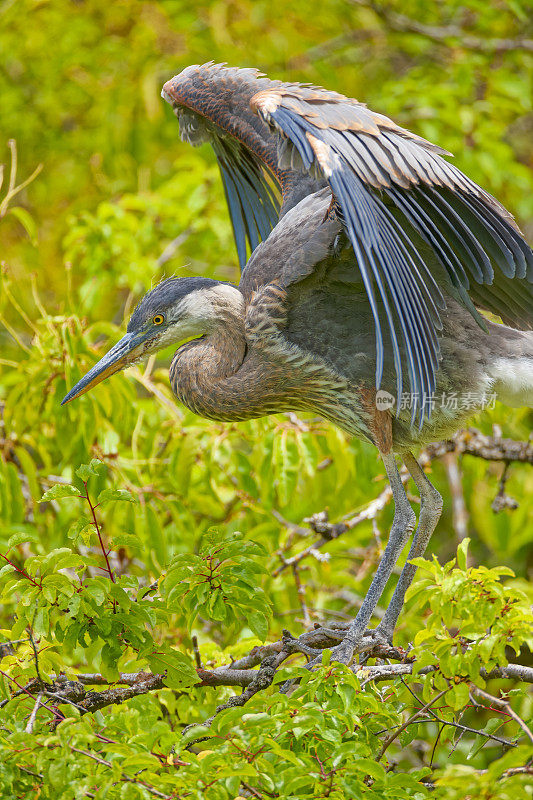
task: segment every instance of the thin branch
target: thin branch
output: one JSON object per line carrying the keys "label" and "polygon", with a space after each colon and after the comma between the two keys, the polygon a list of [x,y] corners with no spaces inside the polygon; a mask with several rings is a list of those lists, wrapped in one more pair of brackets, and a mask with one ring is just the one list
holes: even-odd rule
{"label": "thin branch", "polygon": [[303,622],[306,628],[311,624],[311,619],[306,601],[305,588],[300,579],[299,573],[300,569],[296,564],[292,564],[292,570],[295,584],[303,615]]}
{"label": "thin branch", "polygon": [[36,701],[33,708],[29,718],[25,730],[26,734],[32,734],[34,726],[39,708],[41,706],[41,702],[43,695],[41,691],[37,696]]}
{"label": "thin branch", "polygon": [[34,580],[27,572],[22,569],[18,568],[7,556],[0,552],[0,556],[9,564],[13,567],[16,572],[26,579],[30,581],[33,585],[41,590],[42,588],[41,584]]}
{"label": "thin branch", "polygon": [[[446,720],[440,717],[429,707],[428,713],[438,722],[444,726],[450,726],[460,730],[462,733],[469,732],[495,741],[508,747],[516,747],[517,745],[513,742],[511,740],[464,725],[451,720]],[[401,678],[401,682],[410,693],[419,703],[423,702],[411,688]]]}
{"label": "thin branch", "polygon": [[517,462],[533,464],[533,441],[520,441],[485,435],[473,428],[459,431],[451,440],[438,442],[427,446],[424,451],[431,460],[440,457],[447,453],[452,452],[469,455],[491,461]]}
{"label": "thin branch", "polygon": [[[165,800],[172,800],[172,796],[166,795],[145,782],[136,778],[131,777],[121,771],[121,780],[129,783],[136,784],[142,787],[151,794]],[[113,769],[113,764],[110,762],[90,752],[69,745],[70,750],[85,756],[106,767]]]}
{"label": "thin branch", "polygon": [[429,25],[392,10],[386,4],[382,5],[371,0],[349,0],[352,4],[372,10],[384,23],[389,29],[403,33],[416,33],[436,43],[450,46],[449,40],[456,40],[459,48],[489,53],[516,51],[524,51],[533,52],[533,39],[523,37],[509,38],[497,38],[473,36],[457,25],[450,24],[441,26]]}
{"label": "thin branch", "polygon": [[157,267],[159,268],[172,258],[181,245],[190,237],[192,231],[192,227],[188,227],[167,245],[159,257],[156,262]]}
{"label": "thin branch", "polygon": [[498,513],[505,509],[514,510],[518,508],[518,502],[506,493],[506,483],[509,478],[510,462],[505,462],[500,480],[497,494],[491,504],[491,509],[496,513]]}
{"label": "thin branch", "polygon": [[[371,520],[392,500],[392,491],[388,485],[378,497],[365,506],[361,511],[346,521],[333,524],[328,522],[324,513],[316,514],[309,518],[309,524],[312,530],[321,534],[321,538],[296,555],[282,560],[282,564],[273,572],[273,578],[277,576],[288,567],[292,568],[309,555],[314,555],[326,544],[365,521]],[[402,482],[406,483],[410,476],[405,470],[402,475]]]}
{"label": "thin branch", "polygon": [[198,640],[197,636],[193,635],[192,638],[192,642],[195,659],[196,665],[198,670],[203,668],[199,647]]}
{"label": "thin branch", "polygon": [[6,195],[0,203],[0,220],[7,213],[9,205],[12,199],[34,180],[43,168],[43,164],[39,164],[30,176],[17,186],[16,184],[17,162],[17,148],[15,139],[9,139],[8,144],[11,151],[11,164],[9,181]]}
{"label": "thin branch", "polygon": [[533,744],[533,733],[521,718],[512,708],[510,704],[506,701],[496,697],[490,694],[476,686],[472,684],[472,692],[482,698],[496,705],[507,713],[519,726],[530,740]]}
{"label": "thin branch", "polygon": [[461,542],[468,534],[468,512],[465,501],[461,471],[457,455],[455,452],[446,453],[441,459],[445,469],[452,500],[452,519],[457,543]]}
{"label": "thin branch", "polygon": [[[97,533],[101,549],[105,559],[106,565],[106,569],[112,582],[117,582],[109,561],[107,548],[104,542],[99,523],[96,514],[96,509],[93,505],[90,498],[87,486],[87,481],[83,481],[86,493],[83,499],[86,499],[89,505],[93,520],[93,524]],[[113,605],[115,605],[115,601],[113,601]]]}
{"label": "thin branch", "polygon": [[411,724],[426,713],[434,703],[438,701],[448,691],[448,687],[439,693],[409,718],[406,722],[401,725],[385,739],[377,755],[375,760],[379,762],[388,748],[403,731]]}
{"label": "thin branch", "polygon": [[31,630],[28,627],[28,636],[33,650],[35,663],[36,673],[37,679],[41,688],[44,684],[40,672],[38,656],[38,653]]}

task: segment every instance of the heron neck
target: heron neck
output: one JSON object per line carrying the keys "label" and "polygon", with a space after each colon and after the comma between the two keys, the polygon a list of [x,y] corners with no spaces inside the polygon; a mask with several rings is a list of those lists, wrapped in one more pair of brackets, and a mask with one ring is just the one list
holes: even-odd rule
{"label": "heron neck", "polygon": [[225,421],[230,421],[247,418],[242,400],[235,391],[233,385],[235,376],[243,364],[247,348],[244,329],[244,308],[226,308],[224,313],[213,325],[212,329],[200,339],[196,339],[181,346],[176,352],[170,368],[170,380],[172,388],[177,398],[192,411],[204,417]]}

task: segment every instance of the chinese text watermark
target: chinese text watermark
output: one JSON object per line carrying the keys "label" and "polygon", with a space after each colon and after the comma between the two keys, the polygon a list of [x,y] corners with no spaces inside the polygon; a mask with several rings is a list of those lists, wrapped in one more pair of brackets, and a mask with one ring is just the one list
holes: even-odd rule
{"label": "chinese text watermark", "polygon": [[[429,394],[423,394],[421,399],[419,393],[402,392],[399,404],[399,410],[410,410],[415,407],[425,409],[431,412],[437,408],[449,411],[460,411],[493,409],[496,401],[496,393],[487,394],[483,392],[444,392]],[[378,390],[376,394],[376,407],[383,411],[393,408],[396,404],[396,397],[385,390]]]}

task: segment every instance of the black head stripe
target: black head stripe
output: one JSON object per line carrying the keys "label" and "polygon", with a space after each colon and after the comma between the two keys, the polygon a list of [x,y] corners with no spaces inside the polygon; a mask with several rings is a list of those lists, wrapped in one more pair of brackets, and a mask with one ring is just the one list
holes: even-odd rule
{"label": "black head stripe", "polygon": [[158,313],[164,313],[168,309],[173,307],[185,296],[196,291],[213,287],[222,283],[209,278],[197,277],[185,277],[183,278],[171,278],[163,281],[144,296],[133,312],[127,327],[128,332],[137,331],[149,319]]}

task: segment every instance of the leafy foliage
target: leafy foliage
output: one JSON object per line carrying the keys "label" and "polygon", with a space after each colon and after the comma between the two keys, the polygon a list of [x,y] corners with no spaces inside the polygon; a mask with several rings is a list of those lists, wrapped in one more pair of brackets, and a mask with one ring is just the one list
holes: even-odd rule
{"label": "leafy foliage", "polygon": [[[37,2],[0,3],[1,96],[0,161],[6,164],[0,194],[2,253],[0,308],[0,589],[3,606],[0,619],[0,794],[7,799],[140,798],[406,798],[531,797],[531,742],[524,727],[533,714],[525,683],[501,672],[509,662],[530,663],[531,624],[526,573],[533,534],[528,503],[533,491],[531,468],[452,455],[431,462],[431,478],[445,497],[445,510],[431,545],[438,557],[422,559],[397,636],[403,671],[375,677],[390,666],[371,658],[355,672],[326,662],[312,673],[290,635],[352,618],[371,581],[392,517],[382,468],[372,447],[352,440],[322,421],[287,415],[228,426],[202,420],[174,404],[166,373],[167,356],[114,377],[71,405],[59,407],[62,396],[119,336],[122,323],[140,294],[169,271],[237,280],[237,267],[223,192],[211,152],[180,144],[172,112],[158,99],[161,82],[190,63],[214,60],[261,67],[273,77],[316,82],[355,97],[456,153],[456,163],[514,211],[528,239],[533,232],[532,131],[533,60],[528,0],[509,3],[336,0],[283,3],[278,0],[202,0],[198,2]],[[495,408],[474,421],[482,431],[527,440],[531,426],[530,411]],[[350,530],[331,538],[325,511],[331,520],[361,518]],[[228,685],[228,663],[247,681]],[[277,665],[281,647],[293,644],[292,655]],[[369,503],[379,495],[380,510],[370,514]],[[392,595],[393,580],[380,604],[383,609]],[[496,494],[501,512],[490,509]]]}
{"label": "leafy foliage", "polygon": [[241,534],[235,533],[228,539],[215,530],[208,533],[206,543],[198,555],[184,554],[176,556],[169,565],[162,589],[162,593],[170,610],[183,611],[189,631],[199,614],[227,626],[236,623],[239,613],[246,616],[248,626],[263,642],[266,637],[271,610],[263,589],[259,586],[262,574],[267,574],[267,569],[251,557],[267,555],[265,549],[256,543],[244,540]]}

